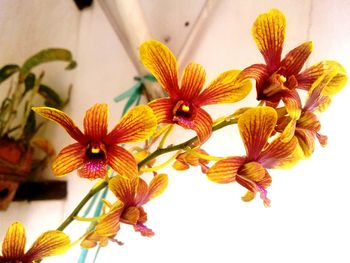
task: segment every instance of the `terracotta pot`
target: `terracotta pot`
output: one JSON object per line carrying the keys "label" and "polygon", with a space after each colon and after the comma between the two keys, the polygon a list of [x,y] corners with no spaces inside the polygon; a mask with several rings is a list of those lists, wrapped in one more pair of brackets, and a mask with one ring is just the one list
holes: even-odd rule
{"label": "terracotta pot", "polygon": [[17,189],[21,182],[25,181],[30,172],[32,164],[32,156],[33,150],[31,146],[26,146],[22,143],[10,139],[4,138],[6,139],[0,139],[0,210],[6,210],[8,206],[13,199],[17,190]]}

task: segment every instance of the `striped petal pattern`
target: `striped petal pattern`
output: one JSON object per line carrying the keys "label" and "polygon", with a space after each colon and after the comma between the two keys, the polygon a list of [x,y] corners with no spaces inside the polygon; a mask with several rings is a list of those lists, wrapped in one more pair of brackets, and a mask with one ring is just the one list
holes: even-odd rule
{"label": "striped petal pattern", "polygon": [[169,124],[173,123],[173,109],[175,105],[173,101],[171,99],[167,98],[161,98],[152,101],[148,103],[148,106],[151,107],[157,119],[157,122],[160,123]]}
{"label": "striped petal pattern", "polygon": [[88,110],[85,114],[84,121],[84,129],[85,135],[94,140],[98,141],[102,139],[107,133],[108,125],[108,105],[106,104],[96,104]]}
{"label": "striped petal pattern", "polygon": [[185,68],[182,76],[180,93],[181,93],[183,99],[187,100],[191,100],[198,96],[202,89],[204,85],[206,79],[206,75],[203,66],[199,64],[195,63],[190,63]]}
{"label": "striped petal pattern", "polygon": [[68,236],[62,232],[57,230],[48,231],[39,236],[39,237],[28,251],[26,254],[24,262],[28,262],[35,261],[39,260],[45,257],[56,255],[64,253],[68,249],[70,244],[70,240]]}
{"label": "striped petal pattern", "polygon": [[252,33],[258,48],[262,54],[269,69],[270,73],[276,70],[279,66],[285,36],[286,20],[284,15],[278,9],[272,9],[267,13],[260,14],[254,23],[252,30]]}
{"label": "striped petal pattern", "polygon": [[209,105],[213,104],[232,103],[236,102],[241,100],[247,96],[251,90],[251,84],[250,80],[239,77],[241,71],[237,70],[230,70],[232,71],[227,71],[221,74],[209,84],[209,85],[198,97],[194,99],[194,103],[199,106]]}
{"label": "striped petal pattern", "polygon": [[269,107],[258,107],[247,110],[239,119],[238,124],[239,130],[247,152],[247,156],[249,160],[256,160],[258,156],[265,146],[270,136],[273,131],[277,121],[277,113],[273,108]]}
{"label": "striped petal pattern", "polygon": [[282,75],[283,73],[286,77],[287,76],[297,75],[300,71],[313,50],[313,43],[310,41],[308,41],[295,48],[289,52],[281,62],[281,66],[280,64]]}
{"label": "striped petal pattern", "polygon": [[236,177],[238,173],[239,168],[245,163],[245,158],[243,157],[229,157],[229,158],[216,162],[212,167],[208,169],[207,174],[208,179],[212,181],[217,183],[224,184],[234,182],[236,181]]}
{"label": "striped petal pattern", "polygon": [[[11,224],[7,231],[7,232],[2,245],[2,254],[4,258],[11,259],[15,259],[13,260],[19,259],[24,255],[24,251],[26,242],[26,238],[24,226],[19,222],[14,222],[16,223]],[[0,260],[1,262],[1,257]]]}
{"label": "striped petal pattern", "polygon": [[150,40],[143,43],[140,48],[140,54],[141,60],[143,64],[154,76],[168,94],[172,97],[176,97],[179,91],[178,82],[178,68],[175,56],[173,54],[170,49],[163,44],[154,40]]}
{"label": "striped petal pattern", "polygon": [[107,159],[108,158],[107,162],[113,169],[114,170],[121,175],[131,178],[137,176],[138,174],[138,169],[135,158],[134,157],[130,152],[121,147],[117,145],[112,145],[107,148],[108,155]]}
{"label": "striped petal pattern", "polygon": [[83,165],[85,156],[85,147],[84,147],[79,143],[74,143],[63,148],[56,158],[53,164],[52,169],[53,173],[57,176],[63,176],[79,168]]}
{"label": "striped petal pattern", "polygon": [[135,107],[127,112],[111,132],[104,139],[107,144],[111,144],[130,143],[137,142],[145,140],[154,133],[157,126],[157,121],[155,116],[152,110],[149,106],[144,105],[140,105]]}
{"label": "striped petal pattern", "polygon": [[31,109],[43,117],[50,120],[55,122],[64,128],[71,137],[77,141],[83,144],[87,143],[86,142],[86,138],[85,137],[78,127],[77,127],[69,116],[63,112],[54,108],[46,107],[34,107]]}

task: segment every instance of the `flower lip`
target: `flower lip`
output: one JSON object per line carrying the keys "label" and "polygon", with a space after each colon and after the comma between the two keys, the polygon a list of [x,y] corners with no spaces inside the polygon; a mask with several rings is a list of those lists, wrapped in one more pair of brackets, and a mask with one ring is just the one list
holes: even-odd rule
{"label": "flower lip", "polygon": [[192,120],[194,117],[194,110],[193,106],[190,102],[182,100],[179,100],[175,105],[173,109],[174,122],[177,118],[183,118]]}
{"label": "flower lip", "polygon": [[86,157],[91,160],[105,160],[106,156],[106,148],[104,143],[100,142],[93,142],[89,143],[86,149]]}

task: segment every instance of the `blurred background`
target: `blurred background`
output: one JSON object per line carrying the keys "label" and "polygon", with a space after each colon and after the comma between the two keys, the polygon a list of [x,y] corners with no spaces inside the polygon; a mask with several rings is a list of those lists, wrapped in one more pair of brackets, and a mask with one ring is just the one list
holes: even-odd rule
{"label": "blurred background", "polygon": [[[197,167],[185,172],[179,172],[169,169],[164,170],[170,177],[168,189],[163,195],[145,206],[149,219],[147,225],[157,234],[151,238],[145,238],[128,226],[123,225],[118,237],[125,245],[110,244],[101,250],[96,262],[235,262],[350,262],[349,245],[350,228],[349,195],[350,176],[349,169],[349,87],[345,87],[343,91],[335,97],[329,109],[321,115],[322,133],[329,136],[328,145],[325,149],[317,145],[315,154],[308,160],[300,162],[294,169],[284,171],[274,170],[270,172],[273,179],[272,186],[268,189],[272,207],[266,209],[259,198],[247,204],[239,200],[246,190],[237,184],[219,185],[209,182]],[[322,60],[337,60],[350,72],[350,0],[219,0],[215,1],[195,0],[140,0],[138,5],[143,15],[143,29],[134,33],[138,37],[146,27],[148,33],[138,38],[148,36],[167,44],[176,56],[181,55],[181,67],[193,60],[205,66],[208,82],[222,72],[231,69],[240,69],[263,60],[251,36],[251,27],[258,15],[272,8],[278,8],[285,14],[287,21],[287,31],[283,54],[307,40],[314,41],[314,50],[306,65],[311,65]],[[110,127],[114,126],[120,117],[125,102],[115,103],[112,99],[135,84],[133,78],[139,73],[123,43],[110,22],[118,12],[112,9],[107,19],[106,9],[113,7],[112,1],[93,1],[91,6],[80,11],[73,0],[0,0],[0,64],[21,63],[32,54],[44,48],[61,47],[70,49],[79,66],[74,70],[67,72],[63,70],[64,65],[59,63],[44,64],[46,82],[55,88],[62,96],[66,94],[69,84],[73,84],[72,96],[66,111],[81,128],[84,112],[95,103],[108,103],[110,107]],[[45,230],[54,229],[61,223],[92,186],[93,182],[81,179],[74,172],[63,179],[68,181],[68,196],[64,201],[13,202],[6,212],[0,212],[0,239],[2,240],[10,223],[18,219],[26,226],[28,246]],[[229,126],[219,131],[202,147],[214,156],[245,155],[244,149],[236,127]],[[256,105],[254,89],[243,102],[230,105],[206,107],[214,118],[230,114],[240,107]],[[53,143],[57,151],[73,141],[64,130],[50,123],[45,129],[45,134]],[[77,262],[81,249],[77,246],[63,256],[45,260],[49,262]],[[71,224],[65,231],[74,240],[81,235],[89,223]],[[169,143],[178,143],[184,141],[183,130],[177,129],[169,139]],[[127,24],[136,19],[138,13],[129,12]],[[42,175],[50,180],[54,177],[48,168]],[[85,262],[93,262],[93,251]]]}

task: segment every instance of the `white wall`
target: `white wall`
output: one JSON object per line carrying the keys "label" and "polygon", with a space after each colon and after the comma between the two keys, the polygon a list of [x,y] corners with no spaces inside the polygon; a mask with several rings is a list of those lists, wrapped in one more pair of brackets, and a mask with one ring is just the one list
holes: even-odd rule
{"label": "white wall", "polygon": [[[145,207],[149,218],[148,224],[157,234],[152,238],[143,238],[126,225],[118,235],[125,245],[121,247],[112,244],[101,251],[98,262],[131,262],[202,262],[350,262],[347,239],[350,235],[348,204],[350,200],[348,193],[349,178],[347,153],[350,148],[348,116],[349,86],[334,98],[333,105],[321,117],[323,127],[322,132],[329,136],[329,145],[325,148],[317,147],[317,151],[310,159],[287,171],[270,171],[274,181],[268,192],[273,205],[267,210],[258,198],[249,204],[241,202],[240,197],[245,191],[238,185],[217,185],[210,182],[196,169],[181,173],[167,169],[170,179],[169,186],[165,194]],[[38,0],[34,1],[0,0],[0,41],[3,51],[0,55],[0,63],[19,61],[41,47],[58,46],[70,48],[74,53],[79,65],[75,72],[67,74],[58,66],[48,78],[50,82],[59,84],[63,91],[69,82],[74,82],[74,90],[68,111],[80,126],[84,111],[95,102],[106,102],[111,104],[111,126],[116,122],[121,113],[122,105],[113,103],[113,97],[131,86],[136,72],[97,3],[91,9],[79,14],[70,1]],[[314,41],[314,51],[310,59],[309,64],[325,59],[336,59],[350,70],[350,19],[350,2],[345,0],[296,1],[222,0],[217,5],[205,29],[201,33],[188,57],[188,61],[194,60],[204,65],[209,81],[225,69],[242,68],[254,63],[263,61],[250,34],[251,27],[257,15],[276,6],[286,14],[288,24],[285,45],[285,52],[309,39]],[[68,201],[21,203],[12,204],[8,212],[0,214],[0,237],[4,235],[7,227],[13,220],[22,220],[28,229],[29,240],[33,240],[45,229],[55,228],[65,217],[88,190],[91,183],[81,180],[74,173],[67,177],[69,184]],[[204,1],[179,1],[141,0],[147,21],[155,38],[161,40],[170,35],[169,45],[177,54]],[[204,148],[213,155],[220,156],[245,154],[236,128],[230,127],[217,132]],[[63,130],[53,125],[47,131],[52,133],[57,149],[72,141]],[[244,103],[233,105],[207,107],[214,117],[229,114]],[[50,262],[75,262],[80,250],[75,248],[62,258],[52,258]],[[76,237],[82,231],[79,226],[75,225],[66,232]],[[179,142],[182,132],[179,128],[169,141]],[[255,106],[255,95],[253,91],[245,102]],[[190,21],[190,27],[183,26],[186,21]]]}

